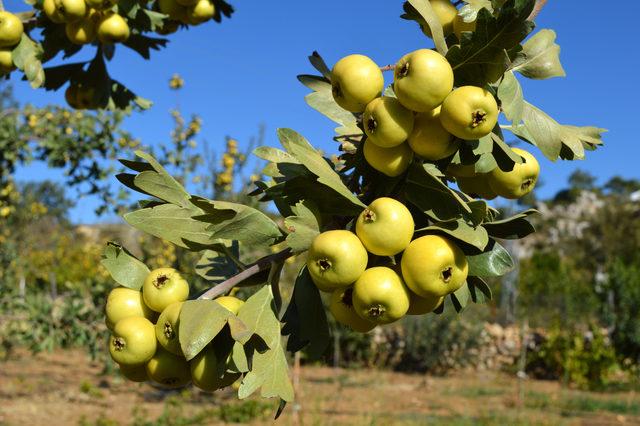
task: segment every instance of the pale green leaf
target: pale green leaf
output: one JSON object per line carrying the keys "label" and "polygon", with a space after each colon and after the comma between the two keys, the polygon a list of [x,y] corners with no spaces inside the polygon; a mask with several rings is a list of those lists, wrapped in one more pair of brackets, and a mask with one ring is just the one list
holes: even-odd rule
{"label": "pale green leaf", "polygon": [[101,263],[107,270],[115,281],[122,286],[138,290],[141,288],[150,271],[146,265],[135,257],[120,245],[110,242],[104,250]]}
{"label": "pale green leaf", "polygon": [[508,71],[504,75],[502,80],[499,85],[497,95],[501,102],[501,107],[505,115],[514,125],[518,125],[522,120],[524,105],[523,92],[520,84],[512,71]]}
{"label": "pale green leaf", "polygon": [[464,0],[466,4],[460,8],[458,13],[463,19],[463,21],[469,23],[475,21],[477,18],[478,13],[482,8],[487,9],[492,14],[494,10],[491,0]]}
{"label": "pale green leaf", "polygon": [[526,77],[533,79],[546,79],[554,77],[564,77],[566,74],[562,66],[559,58],[560,50],[560,46],[555,43],[556,34],[553,30],[547,29],[542,29],[530,38],[523,46],[523,59],[514,66],[513,70],[519,72]]}
{"label": "pale green leaf", "polygon": [[181,347],[187,361],[192,359],[213,340],[228,322],[229,317],[234,315],[230,311],[223,307],[218,303],[211,300],[192,300],[184,302],[180,314],[180,321],[178,333]]}
{"label": "pale green leaf", "polygon": [[504,275],[511,270],[514,266],[513,260],[505,248],[493,240],[492,243],[488,246],[486,251],[480,254],[467,256],[467,260],[469,265],[469,275],[485,277],[496,277]]}
{"label": "pale green leaf", "polygon": [[441,55],[447,55],[448,50],[442,26],[432,6],[428,0],[408,0],[408,3],[417,11],[431,31],[432,37],[437,50]]}

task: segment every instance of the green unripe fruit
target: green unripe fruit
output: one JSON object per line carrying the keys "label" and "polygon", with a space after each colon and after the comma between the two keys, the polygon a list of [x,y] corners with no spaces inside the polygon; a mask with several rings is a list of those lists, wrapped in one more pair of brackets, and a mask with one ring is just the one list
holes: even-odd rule
{"label": "green unripe fruit", "polygon": [[539,163],[532,154],[524,150],[517,148],[512,148],[513,151],[524,159],[523,163],[516,163],[511,171],[503,171],[498,168],[494,169],[488,176],[488,182],[491,188],[496,194],[509,199],[516,199],[525,196],[533,190],[538,180],[540,169]]}
{"label": "green unripe fruit", "polygon": [[128,317],[117,322],[114,327],[113,332],[110,338],[109,346],[110,354],[114,361],[122,365],[138,365],[146,363],[155,354],[157,345],[154,326],[150,321],[145,318],[139,317]]}
{"label": "green unripe fruit", "polygon": [[448,132],[461,139],[468,140],[472,140],[479,139],[491,133],[498,120],[499,109],[496,101],[492,94],[485,89],[474,86],[464,86],[456,89],[447,96],[442,105],[440,115],[440,119],[443,126]]}
{"label": "green unripe fruit", "polygon": [[335,64],[331,73],[332,92],[333,97],[337,104],[348,111],[355,112],[362,112],[369,103],[374,99],[379,97],[384,87],[384,80],[381,69],[367,56],[355,54],[344,57]]}
{"label": "green unripe fruit", "polygon": [[386,267],[374,267],[366,270],[355,283],[353,289],[353,305],[356,312],[360,317],[377,324],[387,324],[398,320],[405,315],[409,307],[409,292],[400,276],[393,269]]}
{"label": "green unripe fruit", "polygon": [[191,381],[190,368],[189,364],[184,357],[178,356],[167,351],[163,347],[158,347],[158,349],[152,358],[146,363],[146,369],[149,379],[160,385],[161,387],[169,389],[180,388],[188,385]]}
{"label": "green unripe fruit", "polygon": [[405,205],[394,199],[386,197],[382,197],[373,201],[358,217],[356,223],[356,233],[366,249],[371,253],[381,256],[393,256],[404,250],[410,244],[414,230],[414,221],[412,215]]}
{"label": "green unripe fruit", "polygon": [[365,133],[367,134],[368,140],[383,148],[389,148],[400,144],[406,141],[414,126],[414,118],[413,113],[401,105],[397,99],[390,97],[382,97],[375,99],[368,104],[363,115],[363,124]]}
{"label": "green unripe fruit", "polygon": [[342,289],[336,289],[331,295],[329,309],[336,321],[358,332],[365,333],[376,327],[376,324],[359,316],[355,311],[352,299],[353,287],[349,287]]}
{"label": "green unripe fruit", "polygon": [[180,313],[184,302],[175,302],[167,307],[160,315],[156,324],[155,327],[156,338],[162,347],[173,354],[182,356],[183,354],[180,344],[179,337]]}
{"label": "green unripe fruit", "polygon": [[409,147],[419,156],[430,161],[437,161],[448,157],[454,154],[459,148],[459,142],[455,140],[451,134],[442,126],[440,119],[440,112],[441,108],[438,107],[433,110],[417,114],[415,120],[414,129],[408,139]]}

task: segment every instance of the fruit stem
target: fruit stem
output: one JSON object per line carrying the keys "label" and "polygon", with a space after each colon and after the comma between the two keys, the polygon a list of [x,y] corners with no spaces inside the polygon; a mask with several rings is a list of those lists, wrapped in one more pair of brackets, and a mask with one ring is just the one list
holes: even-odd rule
{"label": "fruit stem", "polygon": [[294,255],[290,248],[287,248],[275,254],[266,256],[258,260],[239,273],[231,277],[218,285],[215,286],[206,291],[197,298],[199,299],[212,299],[222,294],[226,293],[238,284],[247,279],[260,272],[271,268],[273,262],[281,262]]}
{"label": "fruit stem", "polygon": [[385,66],[379,68],[382,72],[389,71],[393,71],[395,68],[395,64],[392,64],[388,65]]}

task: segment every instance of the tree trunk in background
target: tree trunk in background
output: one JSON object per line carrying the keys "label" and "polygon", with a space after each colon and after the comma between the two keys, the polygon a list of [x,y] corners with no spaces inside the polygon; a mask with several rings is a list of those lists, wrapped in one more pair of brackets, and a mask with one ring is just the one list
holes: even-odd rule
{"label": "tree trunk in background", "polygon": [[26,295],[26,280],[24,276],[22,274],[19,279],[19,294],[21,299],[24,299]]}

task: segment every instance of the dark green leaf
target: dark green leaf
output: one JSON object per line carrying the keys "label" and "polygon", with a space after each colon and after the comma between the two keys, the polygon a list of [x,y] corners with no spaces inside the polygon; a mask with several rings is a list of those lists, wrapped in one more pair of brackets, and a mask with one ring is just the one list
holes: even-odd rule
{"label": "dark green leaf", "polygon": [[469,265],[469,275],[485,277],[496,277],[504,275],[511,270],[514,266],[513,260],[507,250],[497,242],[492,239],[483,253],[476,255],[470,255],[466,257]]}
{"label": "dark green leaf", "polygon": [[450,294],[450,297],[456,312],[460,313],[467,305],[471,296],[470,292],[469,287],[466,282],[458,289],[454,292]]}
{"label": "dark green leaf", "polygon": [[304,252],[308,249],[315,238],[320,232],[320,226],[315,212],[307,206],[311,206],[311,203],[302,201],[296,204],[294,208],[296,215],[287,217],[284,222],[288,234],[286,238],[287,245],[296,253]]}
{"label": "dark green leaf", "polygon": [[157,38],[145,36],[138,34],[133,33],[125,42],[121,43],[126,46],[140,54],[144,59],[150,59],[150,51],[153,50],[159,51],[162,48],[166,47],[168,39],[162,38]]}
{"label": "dark green leaf", "polygon": [[535,209],[531,209],[508,218],[488,223],[482,225],[487,231],[491,237],[503,239],[521,239],[534,232],[535,232],[535,229],[528,219],[528,216],[538,213]]}
{"label": "dark green leaf", "polygon": [[446,234],[456,239],[478,248],[480,250],[484,250],[490,240],[486,229],[481,226],[474,227],[469,225],[464,220],[460,219],[455,221],[441,222],[436,223],[423,229],[425,231],[435,231]]}

